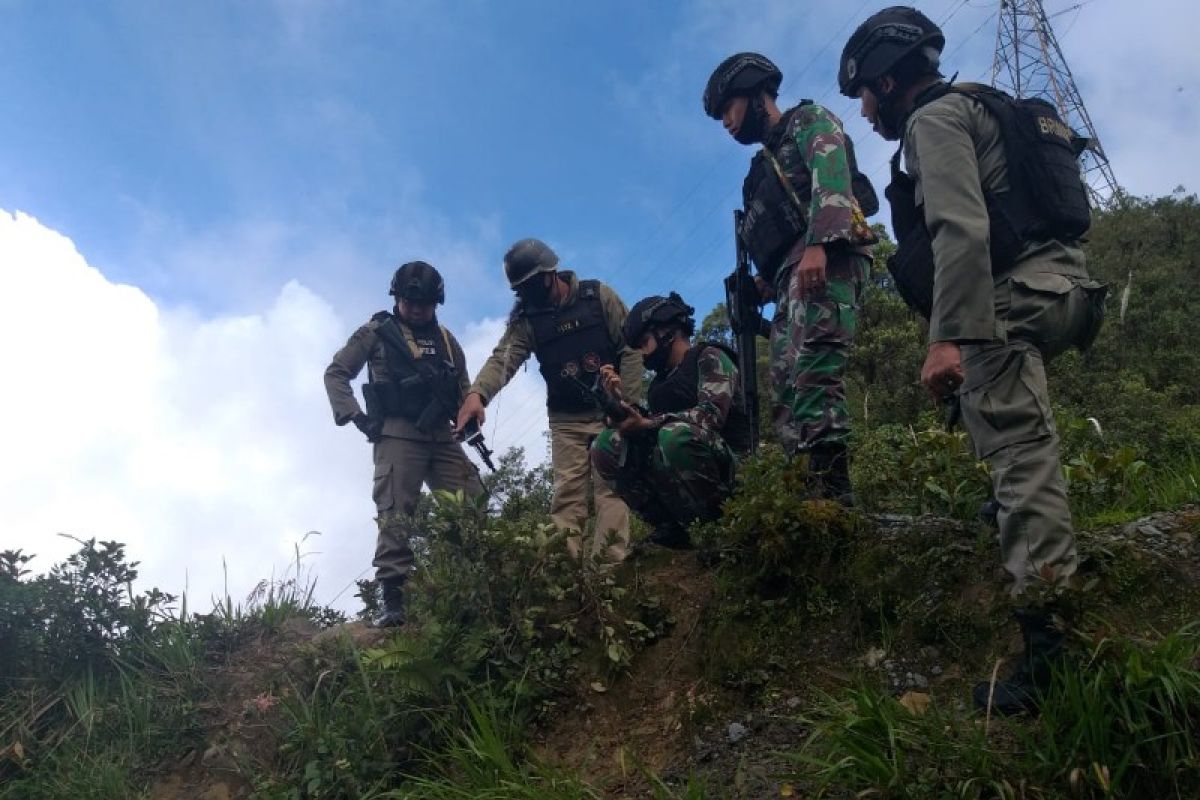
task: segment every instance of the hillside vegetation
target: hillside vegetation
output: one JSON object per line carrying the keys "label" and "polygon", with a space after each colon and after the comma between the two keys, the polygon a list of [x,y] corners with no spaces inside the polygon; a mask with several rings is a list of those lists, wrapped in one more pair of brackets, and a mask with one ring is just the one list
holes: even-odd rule
{"label": "hillside vegetation", "polygon": [[[1088,247],[1093,273],[1113,284],[1108,325],[1092,350],[1055,361],[1051,378],[1083,563],[1072,664],[1057,675],[1040,717],[1005,720],[977,715],[968,707],[968,688],[1019,649],[999,579],[994,531],[975,518],[988,482],[961,431],[948,431],[915,382],[925,343],[920,326],[888,289],[882,268],[869,295],[853,364],[854,476],[863,508],[852,513],[804,494],[804,464],[788,464],[769,442],[749,465],[721,520],[697,530],[698,552],[645,551],[614,570],[572,562],[548,521],[549,475],[511,451],[489,482],[489,508],[442,494],[424,506],[430,535],[419,543],[411,623],[400,632],[378,632],[318,605],[302,563],[282,581],[262,583],[245,601],[227,597],[203,612],[159,590],[133,592],[136,569],[119,543],[82,541],[76,555],[38,576],[30,553],[0,552],[0,800],[175,798],[757,798],[780,797],[1005,798],[1197,797],[1200,788],[1200,359],[1189,337],[1200,291],[1200,207],[1193,196],[1129,202],[1099,219]],[[704,323],[709,335],[723,334],[719,308]],[[372,586],[363,585],[364,613],[372,611]]]}

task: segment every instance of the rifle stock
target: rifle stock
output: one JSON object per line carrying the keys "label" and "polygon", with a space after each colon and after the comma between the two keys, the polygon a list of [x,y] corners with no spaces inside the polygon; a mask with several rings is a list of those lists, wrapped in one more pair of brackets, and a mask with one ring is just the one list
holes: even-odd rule
{"label": "rifle stock", "polygon": [[736,265],[734,271],[725,278],[726,307],[738,354],[738,366],[743,392],[751,422],[751,452],[756,451],[760,432],[759,397],[757,382],[757,338],[763,325],[758,292],[750,268],[750,259],[740,234],[743,218],[742,210],[734,210],[734,222]]}

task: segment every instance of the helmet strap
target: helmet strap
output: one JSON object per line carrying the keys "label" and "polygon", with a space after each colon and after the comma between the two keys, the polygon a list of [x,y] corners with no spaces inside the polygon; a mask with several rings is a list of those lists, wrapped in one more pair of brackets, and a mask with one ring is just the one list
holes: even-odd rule
{"label": "helmet strap", "polygon": [[900,101],[904,94],[905,88],[895,84],[890,92],[884,92],[881,87],[881,80],[875,80],[866,85],[876,97],[876,113],[885,139],[892,140],[899,140],[906,114],[900,110]]}
{"label": "helmet strap", "polygon": [[762,143],[769,128],[769,118],[765,103],[763,99],[764,93],[761,84],[748,98],[748,102],[744,117],[735,138],[742,145],[752,145]]}
{"label": "helmet strap", "polygon": [[656,372],[660,372],[668,366],[671,350],[676,338],[674,330],[667,334],[652,333],[656,346],[654,351],[643,360],[646,367]]}

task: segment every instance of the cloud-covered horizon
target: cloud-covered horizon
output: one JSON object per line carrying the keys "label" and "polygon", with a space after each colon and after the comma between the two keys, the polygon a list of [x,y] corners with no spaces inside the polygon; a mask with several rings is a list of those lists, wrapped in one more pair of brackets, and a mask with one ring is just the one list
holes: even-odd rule
{"label": "cloud-covered horizon", "polygon": [[[7,454],[0,464],[0,523],[4,547],[37,555],[32,567],[42,572],[79,546],[72,538],[123,541],[130,559],[141,562],[140,586],[192,594],[192,608],[202,607],[210,595],[244,597],[260,580],[287,575],[300,548],[302,566],[318,579],[317,598],[352,609],[353,579],[369,572],[374,543],[370,447],[352,427],[335,428],[321,378],[331,355],[372,312],[352,321],[340,318],[328,302],[295,279],[283,284],[270,304],[255,313],[202,317],[192,310],[160,307],[138,287],[109,281],[67,238],[26,213],[0,211],[0,340],[12,380],[0,403],[0,436]],[[496,452],[522,444],[533,461],[543,458],[544,393],[534,372],[524,372],[496,399],[486,431]],[[472,369],[476,371],[499,337],[503,319],[482,319],[457,331]]]}

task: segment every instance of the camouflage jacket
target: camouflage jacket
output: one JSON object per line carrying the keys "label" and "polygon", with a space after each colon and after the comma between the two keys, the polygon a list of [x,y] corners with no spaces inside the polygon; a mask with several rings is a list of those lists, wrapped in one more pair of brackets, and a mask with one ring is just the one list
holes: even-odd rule
{"label": "camouflage jacket", "polygon": [[780,122],[768,132],[764,146],[772,151],[790,180],[801,204],[800,210],[807,223],[807,233],[793,248],[784,262],[785,267],[799,261],[806,246],[844,243],[853,246],[873,244],[876,239],[860,208],[851,188],[851,172],[847,150],[847,139],[840,119],[826,108],[815,103],[806,103],[785,112]]}
{"label": "camouflage jacket", "polygon": [[[740,386],[737,367],[727,353],[717,347],[707,346],[701,350],[697,359],[697,402],[693,407],[679,411],[651,414],[648,418],[657,428],[668,422],[685,422],[719,432],[723,430],[730,413],[735,404]],[[653,385],[649,392],[655,391]]]}

